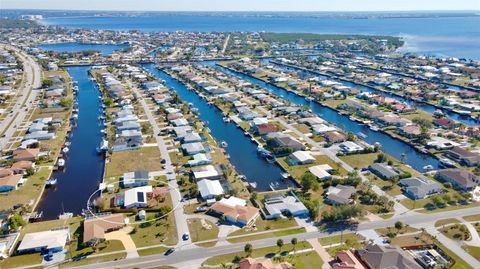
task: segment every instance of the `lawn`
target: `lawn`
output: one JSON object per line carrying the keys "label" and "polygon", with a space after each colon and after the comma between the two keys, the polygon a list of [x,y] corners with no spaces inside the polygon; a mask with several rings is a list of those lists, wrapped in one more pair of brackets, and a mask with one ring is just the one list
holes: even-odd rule
{"label": "lawn", "polygon": [[[320,258],[317,253],[313,251],[305,253],[293,255],[287,255],[287,252],[293,252],[293,244],[285,244],[282,248],[282,254],[280,258],[291,263],[298,269],[315,268],[321,268],[323,262]],[[245,252],[241,252],[221,255],[207,259],[202,265],[210,265],[212,266],[230,263],[238,263],[238,260],[234,259],[237,257],[241,259],[242,258],[247,256]],[[255,258],[269,257],[269,258],[273,257],[279,253],[279,248],[275,246],[268,247],[257,249],[253,245],[253,250],[251,256]],[[299,242],[295,248],[297,250],[308,249],[312,248],[308,242]]]}
{"label": "lawn", "polygon": [[287,157],[277,158],[278,163],[285,169],[286,169],[289,174],[299,182],[301,178],[308,170],[308,168],[317,165],[326,164],[330,165],[333,169],[338,171],[337,175],[344,176],[348,174],[346,170],[342,167],[329,158],[328,156],[324,155],[313,155],[316,160],[313,164],[299,165],[290,165],[287,161]]}
{"label": "lawn", "polygon": [[247,242],[261,239],[275,237],[279,237],[289,235],[304,233],[306,232],[306,228],[300,227],[302,228],[294,228],[286,230],[274,232],[270,232],[259,234],[255,234],[234,238],[227,238],[227,241],[232,243]]}
{"label": "lawn", "polygon": [[403,234],[418,232],[419,230],[415,228],[409,226],[405,226],[405,225],[400,229],[396,229],[395,227],[391,227],[375,229],[375,230],[379,235],[383,237],[387,236],[388,233],[395,233],[400,235]]}
{"label": "lawn", "polygon": [[298,225],[294,219],[283,219],[269,220],[265,220],[260,217],[255,221],[256,229],[248,228],[245,227],[241,229],[231,233],[227,236],[232,236],[241,235],[259,232],[263,231],[281,229],[293,227]]}
{"label": "lawn", "polygon": [[161,254],[167,251],[169,249],[165,247],[153,247],[155,248],[150,248],[139,250],[137,251],[140,256],[146,256],[150,255]]}
{"label": "lawn", "polygon": [[[35,253],[31,254],[26,254],[22,255],[12,256],[1,262],[0,263],[0,268],[18,268],[24,266],[39,264],[42,262],[43,258],[41,254],[39,253]],[[35,267],[38,268],[42,268],[40,265],[39,267]]]}
{"label": "lawn", "polygon": [[106,165],[105,174],[105,178],[118,177],[122,175],[126,172],[130,172],[138,170],[157,171],[162,169],[160,161],[161,161],[161,155],[159,149],[156,147],[146,147],[141,149],[115,152],[114,152],[108,157],[108,161]]}
{"label": "lawn", "polygon": [[476,259],[480,261],[480,247],[470,246],[464,245],[462,248]]}
{"label": "lawn", "polygon": [[462,241],[463,240],[467,240],[467,241],[471,239],[471,235],[467,227],[463,224],[461,224],[455,223],[455,224],[440,228],[439,231],[443,233],[446,236],[453,240],[458,240]]}
{"label": "lawn", "polygon": [[89,265],[97,263],[105,262],[110,261],[123,259],[125,258],[127,254],[125,253],[116,253],[118,254],[113,254],[97,257],[81,259],[82,260],[68,262],[60,265],[59,268],[69,268],[86,265],[89,264]]}
{"label": "lawn", "polygon": [[[202,224],[202,223],[201,219],[197,218],[198,219],[188,219],[187,221],[192,242],[204,241],[216,239],[218,238],[219,229],[217,225],[207,220],[204,220],[205,228]],[[207,245],[203,244],[201,245],[203,246],[213,246],[217,243],[215,241],[210,243],[210,241]]]}
{"label": "lawn", "polygon": [[143,247],[160,244],[174,245],[178,242],[177,233],[173,213],[168,215],[168,217],[153,221],[140,224],[134,225],[134,230],[129,234],[137,247]]}
{"label": "lawn", "polygon": [[480,214],[476,214],[478,215],[473,215],[461,217],[465,220],[471,222],[476,221],[480,221]]}
{"label": "lawn", "polygon": [[439,227],[450,224],[454,224],[459,223],[459,220],[458,220],[454,218],[450,218],[446,219],[440,220],[435,223],[435,227]]}
{"label": "lawn", "polygon": [[354,233],[346,233],[348,234],[338,235],[327,237],[319,238],[318,241],[319,241],[321,245],[326,246],[339,243],[343,243],[347,240],[362,241],[365,239],[362,236]]}
{"label": "lawn", "polygon": [[339,158],[351,166],[351,167],[359,169],[367,167],[370,165],[377,159],[378,153],[370,153],[366,154],[356,154],[352,155],[340,156]]}

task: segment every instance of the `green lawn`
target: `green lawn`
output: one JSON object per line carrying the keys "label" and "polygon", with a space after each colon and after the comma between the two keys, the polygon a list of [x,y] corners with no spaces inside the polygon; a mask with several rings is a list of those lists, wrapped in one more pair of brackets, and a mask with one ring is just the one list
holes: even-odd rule
{"label": "green lawn", "polygon": [[361,236],[357,234],[353,233],[346,233],[348,234],[338,235],[327,237],[319,238],[318,240],[322,246],[326,247],[329,245],[340,243],[344,243],[347,240],[361,241],[365,239]]}
{"label": "green lawn", "polygon": [[303,228],[295,228],[287,230],[281,231],[264,233],[260,234],[253,234],[248,236],[244,236],[236,238],[227,238],[227,241],[233,243],[245,242],[252,241],[260,239],[290,235],[295,234],[304,233],[306,232],[305,228],[301,227]]}
{"label": "green lawn", "polygon": [[[163,218],[153,221],[135,225],[133,231],[129,234],[137,247],[142,247],[160,244],[175,245],[178,241],[177,237],[177,233],[173,214],[169,214],[167,218]],[[147,218],[150,213],[147,213]]]}
{"label": "green lawn", "polygon": [[440,227],[445,225],[459,223],[460,221],[456,219],[452,218],[450,218],[446,219],[440,220],[435,223],[435,227]]}
{"label": "green lawn", "polygon": [[463,240],[469,240],[471,239],[471,235],[468,229],[464,224],[460,224],[456,223],[457,224],[450,225],[439,229],[439,231],[443,233],[443,234],[451,239],[460,241]]}
{"label": "green lawn", "polygon": [[473,215],[461,217],[467,221],[471,222],[476,221],[480,221],[480,214],[476,214],[478,215]]}
{"label": "green lawn", "polygon": [[370,165],[377,159],[378,153],[369,153],[367,154],[356,154],[352,155],[340,156],[339,158],[351,166],[351,167],[360,169],[363,168],[367,167]]}
{"label": "green lawn", "polygon": [[419,230],[415,228],[408,226],[403,226],[403,228],[399,230],[398,230],[394,227],[380,228],[375,230],[379,235],[384,237],[387,236],[388,233],[395,233],[400,235],[402,234],[418,232]]}
{"label": "green lawn", "polygon": [[146,256],[150,255],[161,254],[167,251],[169,249],[165,247],[154,247],[156,248],[151,248],[139,250],[137,251],[140,256]]}
{"label": "green lawn", "polygon": [[282,229],[297,226],[296,220],[292,219],[283,219],[269,220],[265,220],[260,217],[255,221],[256,229],[246,228],[246,227],[231,233],[227,236],[232,236],[241,235],[271,230]]}
{"label": "green lawn", "polygon": [[287,161],[287,157],[282,157],[277,159],[278,163],[285,169],[286,169],[289,174],[299,182],[304,173],[308,171],[308,168],[317,165],[326,164],[330,165],[333,169],[338,171],[338,175],[343,176],[348,174],[346,170],[342,167],[329,158],[328,156],[324,155],[316,155],[313,157],[317,160],[313,164],[299,165],[290,165]]}
{"label": "green lawn", "polygon": [[[202,225],[201,219],[188,219],[187,221],[192,242],[204,241],[216,239],[218,238],[219,229],[217,225],[207,220],[204,220],[206,224],[207,228]],[[214,246],[216,243],[216,241],[212,242],[207,244],[208,245],[202,244],[202,246]]]}
{"label": "green lawn", "polygon": [[[0,268],[16,268],[24,266],[39,264],[42,262],[43,258],[41,254],[39,253],[35,253],[31,254],[26,254],[22,255],[12,256],[1,262],[0,263]],[[36,268],[43,268],[40,266]]]}
{"label": "green lawn", "polygon": [[470,246],[466,245],[462,247],[462,248],[476,259],[480,261],[480,247]]}
{"label": "green lawn", "polygon": [[118,254],[114,254],[103,256],[91,258],[82,259],[78,261],[73,261],[65,263],[60,265],[59,268],[65,268],[65,269],[74,267],[79,266],[87,265],[88,264],[92,264],[116,260],[123,259],[126,257],[126,253],[116,253]]}

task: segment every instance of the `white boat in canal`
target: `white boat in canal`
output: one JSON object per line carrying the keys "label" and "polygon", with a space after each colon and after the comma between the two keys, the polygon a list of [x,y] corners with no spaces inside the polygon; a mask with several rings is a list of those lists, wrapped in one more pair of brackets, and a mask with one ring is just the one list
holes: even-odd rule
{"label": "white boat in canal", "polygon": [[64,147],[62,150],[63,153],[66,154],[69,152],[69,148],[68,147]]}
{"label": "white boat in canal", "polygon": [[63,168],[65,164],[65,160],[63,158],[59,158],[57,162],[57,166],[60,168]]}
{"label": "white boat in canal", "polygon": [[358,132],[357,135],[358,136],[364,139],[365,137],[366,139],[367,135],[361,132]]}
{"label": "white boat in canal", "polygon": [[429,171],[433,170],[434,169],[432,165],[427,165],[423,167],[424,170]]}
{"label": "white boat in canal", "polygon": [[108,151],[108,141],[104,139],[103,139],[99,147],[96,148],[97,152],[100,153]]}
{"label": "white boat in canal", "polygon": [[55,178],[51,178],[47,180],[46,183],[47,186],[55,186],[57,183],[57,179]]}
{"label": "white boat in canal", "polygon": [[220,146],[224,148],[228,147],[228,143],[225,141],[221,141],[220,145],[222,145]]}
{"label": "white boat in canal", "polygon": [[227,117],[223,117],[223,121],[227,123],[231,122],[231,119]]}
{"label": "white boat in canal", "polygon": [[375,131],[379,131],[379,127],[378,127],[375,125],[371,125],[369,128],[370,130]]}

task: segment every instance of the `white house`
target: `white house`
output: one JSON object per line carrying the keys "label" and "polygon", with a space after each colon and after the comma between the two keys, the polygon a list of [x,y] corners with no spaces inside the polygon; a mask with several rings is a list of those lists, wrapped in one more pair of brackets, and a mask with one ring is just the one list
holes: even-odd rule
{"label": "white house", "polygon": [[222,186],[221,185],[219,180],[211,180],[205,179],[203,180],[202,180],[197,183],[199,192],[200,192],[202,198],[206,200],[206,199],[210,199],[215,197],[216,196],[224,194],[224,191]]}
{"label": "white house", "polygon": [[17,247],[17,252],[21,253],[36,252],[58,252],[63,251],[64,247],[70,238],[70,234],[68,228],[62,229],[45,231],[33,233],[27,233],[23,238],[18,248]]}
{"label": "white house", "polygon": [[147,194],[152,192],[152,186],[141,186],[143,187],[138,187],[125,191],[124,198],[124,204],[125,208],[140,208],[147,207],[148,203],[147,198]]}

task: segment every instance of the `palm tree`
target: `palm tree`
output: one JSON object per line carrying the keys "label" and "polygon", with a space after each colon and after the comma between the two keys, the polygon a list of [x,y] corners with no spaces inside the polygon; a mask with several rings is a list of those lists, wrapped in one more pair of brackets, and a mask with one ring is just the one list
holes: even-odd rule
{"label": "palm tree", "polygon": [[284,244],[284,241],[282,239],[278,239],[276,245],[277,243],[277,246],[279,247],[279,251],[281,254],[281,250]]}
{"label": "palm tree", "polygon": [[251,244],[247,243],[244,247],[244,250],[247,254],[247,256],[250,256],[253,250],[253,246]]}
{"label": "palm tree", "polygon": [[297,237],[296,239],[295,237],[291,239],[291,244],[293,245],[294,255],[296,250],[296,245],[298,242]]}

